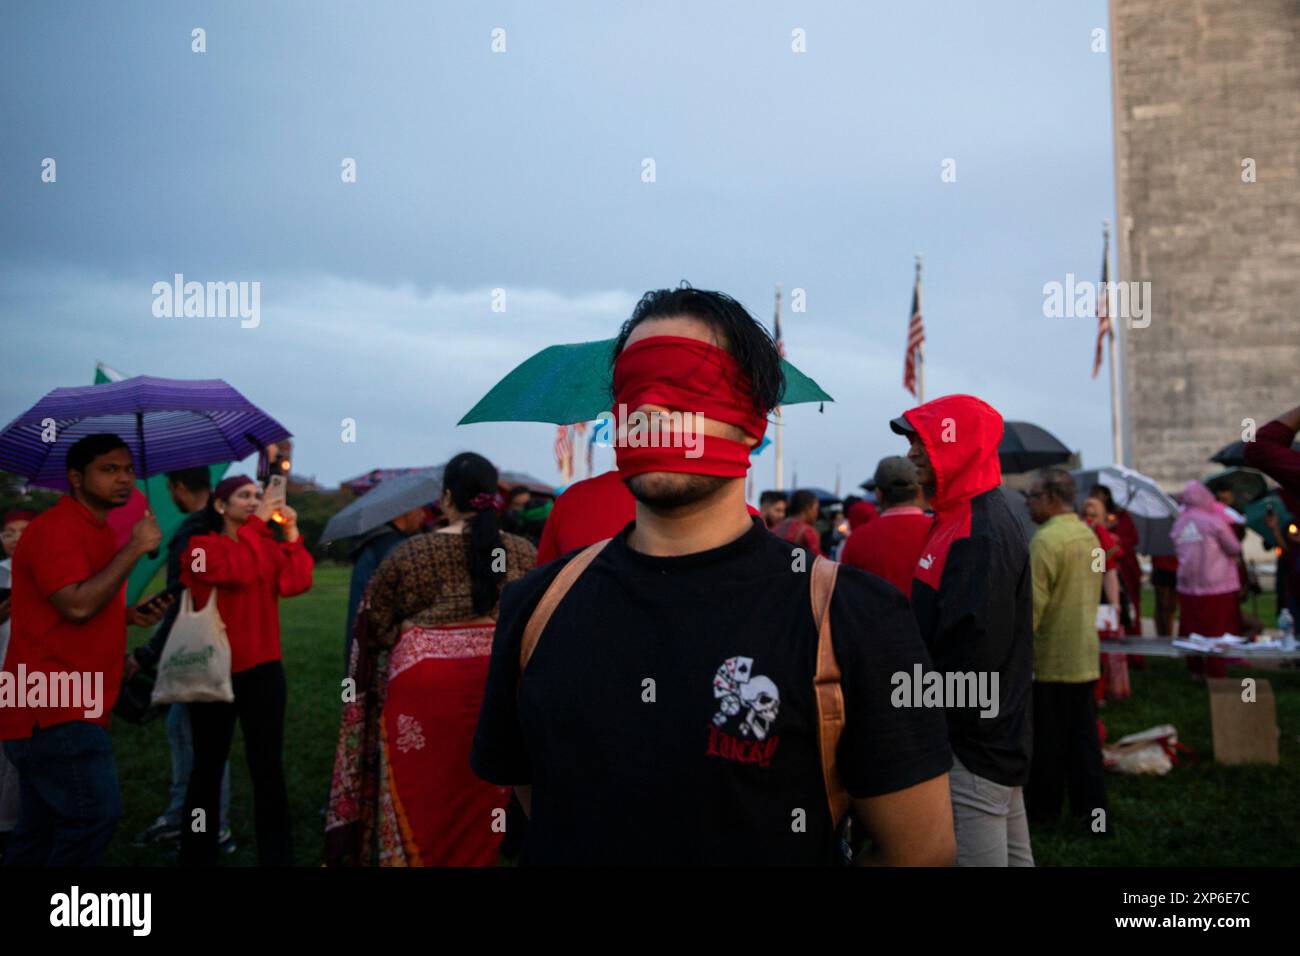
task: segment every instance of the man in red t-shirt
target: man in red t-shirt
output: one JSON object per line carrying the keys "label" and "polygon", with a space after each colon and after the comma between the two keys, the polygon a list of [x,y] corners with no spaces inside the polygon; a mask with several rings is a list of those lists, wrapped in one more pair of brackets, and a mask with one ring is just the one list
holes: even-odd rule
{"label": "man in red t-shirt", "polygon": [[807,553],[816,556],[821,554],[820,543],[815,524],[819,515],[820,503],[814,492],[807,490],[798,490],[791,496],[787,510],[787,517],[771,529],[774,534],[788,542],[804,548]]}
{"label": "man in red t-shirt", "polygon": [[150,626],[160,619],[170,598],[127,609],[123,586],[137,559],[160,546],[162,534],[152,514],[146,511],[121,549],[105,519],[109,511],[126,503],[135,484],[131,452],[118,436],[101,434],[80,439],[67,452],[68,495],[32,521],[19,542],[12,565],[12,632],[0,680],[0,732],[6,755],[20,776],[21,813],[6,850],[5,865],[70,866],[97,864],[121,814],[121,800],[107,727],[119,689],[125,656],[127,624]]}
{"label": "man in red t-shirt", "polygon": [[572,484],[556,498],[546,522],[537,551],[537,565],[542,565],[562,555],[618,534],[627,524],[635,519],[635,500],[626,487],[618,471],[611,471]]}
{"label": "man in red t-shirt", "polygon": [[892,456],[882,459],[878,464],[873,482],[879,501],[885,510],[878,518],[856,527],[847,539],[840,561],[883,577],[910,598],[913,574],[933,518],[921,508],[922,496],[915,465],[905,457]]}

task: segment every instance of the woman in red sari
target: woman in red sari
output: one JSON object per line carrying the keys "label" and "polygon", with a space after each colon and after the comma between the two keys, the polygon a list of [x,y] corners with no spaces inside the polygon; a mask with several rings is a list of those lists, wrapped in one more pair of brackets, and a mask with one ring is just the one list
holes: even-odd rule
{"label": "woman in red sari", "polygon": [[484,457],[466,452],[447,462],[440,506],[450,523],[444,528],[414,537],[394,549],[372,577],[357,617],[349,675],[355,682],[355,701],[345,701],[326,824],[327,865],[436,866],[484,866],[498,863],[510,791],[479,780],[470,769],[469,756],[483,694],[501,587],[534,567],[537,551],[527,539],[499,531],[497,469]]}

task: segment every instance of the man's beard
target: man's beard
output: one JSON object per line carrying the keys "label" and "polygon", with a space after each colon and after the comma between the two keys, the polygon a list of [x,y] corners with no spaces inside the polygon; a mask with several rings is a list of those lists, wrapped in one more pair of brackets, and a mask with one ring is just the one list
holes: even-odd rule
{"label": "man's beard", "polygon": [[87,490],[83,487],[79,493],[84,503],[98,510],[106,511],[124,506],[131,500],[129,491],[120,501],[112,498],[105,498]]}
{"label": "man's beard", "polygon": [[636,500],[657,512],[669,512],[688,505],[694,504],[707,498],[733,479],[724,477],[668,472],[650,472],[633,476],[626,480],[626,485]]}

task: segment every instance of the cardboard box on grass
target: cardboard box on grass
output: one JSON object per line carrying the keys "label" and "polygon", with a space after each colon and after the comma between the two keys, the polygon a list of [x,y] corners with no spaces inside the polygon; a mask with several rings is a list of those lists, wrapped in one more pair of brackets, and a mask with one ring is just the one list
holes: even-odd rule
{"label": "cardboard box on grass", "polygon": [[1279,761],[1279,729],[1277,725],[1275,701],[1271,685],[1266,679],[1253,677],[1254,685],[1254,701],[1243,700],[1243,679],[1213,678],[1207,680],[1210,702],[1214,755],[1217,762],[1227,764],[1262,763],[1276,765]]}

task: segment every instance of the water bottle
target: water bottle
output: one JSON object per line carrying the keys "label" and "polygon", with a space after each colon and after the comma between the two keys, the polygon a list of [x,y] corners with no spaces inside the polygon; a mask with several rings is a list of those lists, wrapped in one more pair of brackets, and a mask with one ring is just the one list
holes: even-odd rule
{"label": "water bottle", "polygon": [[1278,616],[1277,622],[1281,635],[1282,647],[1284,651],[1292,651],[1296,650],[1295,629],[1295,622],[1290,610],[1284,608]]}

